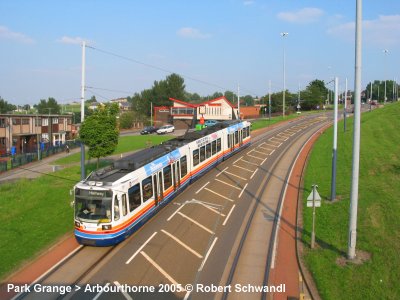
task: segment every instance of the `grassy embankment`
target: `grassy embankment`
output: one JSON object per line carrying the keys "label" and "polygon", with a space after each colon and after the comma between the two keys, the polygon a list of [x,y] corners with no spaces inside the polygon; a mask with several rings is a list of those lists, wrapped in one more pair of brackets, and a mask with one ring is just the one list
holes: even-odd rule
{"label": "grassy embankment", "polygon": [[[395,103],[374,111],[363,114],[361,120],[361,148],[360,163],[357,250],[361,250],[370,254],[372,259],[360,265],[338,263],[338,258],[346,256],[347,249],[352,160],[352,146],[353,132],[352,119],[348,119],[347,131],[343,133],[343,121],[339,123],[337,172],[337,197],[339,201],[331,204],[326,201],[316,210],[316,235],[317,247],[312,252],[306,245],[305,256],[306,264],[314,277],[322,299],[400,299],[400,286],[398,282],[400,275],[400,197],[400,132],[399,127],[400,103]],[[330,197],[331,166],[333,131],[331,127],[320,138],[315,145],[306,171],[304,199],[304,242],[309,246],[312,217],[312,209],[305,207],[305,199],[309,195],[312,183],[318,184],[321,197],[326,200]]]}
{"label": "grassy embankment", "polygon": [[[3,222],[3,226],[0,232],[0,255],[1,259],[0,268],[0,278],[30,259],[49,246],[66,233],[71,232],[73,228],[73,210],[69,203],[73,200],[69,193],[70,189],[80,180],[80,168],[78,164],[80,157],[79,153],[70,155],[58,160],[55,164],[74,165],[68,166],[63,170],[31,180],[22,179],[14,183],[0,185],[0,218]],[[128,136],[120,137],[118,146],[114,154],[118,154],[136,150],[146,147],[146,142],[150,140],[152,145],[158,144],[162,141],[172,138],[169,136],[156,136]],[[95,163],[87,165],[87,175],[95,168]],[[103,161],[103,165],[108,162]]]}

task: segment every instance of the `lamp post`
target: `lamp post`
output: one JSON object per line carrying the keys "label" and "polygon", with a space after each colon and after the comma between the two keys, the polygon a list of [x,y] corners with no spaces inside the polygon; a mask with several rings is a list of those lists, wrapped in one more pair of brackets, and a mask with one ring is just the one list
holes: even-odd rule
{"label": "lamp post", "polygon": [[286,65],[285,56],[285,41],[284,43],[285,38],[288,34],[287,32],[283,32],[279,34],[282,36],[283,40],[283,110],[282,114],[284,118],[285,116],[285,89],[286,91],[285,80],[286,75],[285,72],[285,63]]}
{"label": "lamp post", "polygon": [[384,49],[383,52],[385,56],[385,63],[384,61],[385,68],[384,66],[385,70],[385,79],[384,90],[385,88],[384,95],[384,102],[386,105],[387,98],[386,89],[387,79],[386,81],[387,75],[387,58],[386,58],[389,52],[387,49]]}

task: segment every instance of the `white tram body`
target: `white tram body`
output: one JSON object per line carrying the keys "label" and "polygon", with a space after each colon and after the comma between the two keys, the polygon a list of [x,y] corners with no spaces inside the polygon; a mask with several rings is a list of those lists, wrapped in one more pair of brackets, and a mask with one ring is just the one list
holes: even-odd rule
{"label": "white tram body", "polygon": [[114,162],[112,166],[101,169],[92,173],[84,180],[75,185],[74,189],[75,231],[75,236],[78,242],[82,244],[96,246],[108,246],[116,244],[122,241],[140,227],[152,216],[192,182],[220,162],[250,144],[250,121],[231,121],[218,124],[199,131],[189,132],[182,136],[168,141],[160,145],[145,149]]}

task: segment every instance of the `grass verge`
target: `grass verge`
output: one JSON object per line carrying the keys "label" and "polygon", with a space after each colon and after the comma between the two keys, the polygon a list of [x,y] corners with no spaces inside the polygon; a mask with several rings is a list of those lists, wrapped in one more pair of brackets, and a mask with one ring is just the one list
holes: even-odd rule
{"label": "grass verge", "polygon": [[[22,179],[13,183],[9,183],[0,185],[0,218],[2,221],[2,229],[0,232],[0,255],[1,259],[0,270],[0,278],[17,268],[25,261],[29,260],[42,250],[54,243],[55,240],[73,229],[73,221],[72,223],[73,210],[70,204],[73,198],[69,195],[69,191],[80,179],[80,168],[77,166],[62,170],[47,176],[43,176],[32,180]],[[92,171],[95,167],[95,163],[88,166],[88,171]]]}
{"label": "grass verge", "polygon": [[[332,204],[327,201],[330,197],[331,168],[333,132],[332,128],[328,129],[315,144],[306,171],[304,186],[304,225],[303,240],[306,245],[304,258],[307,266],[313,275],[322,299],[400,299],[400,287],[398,283],[400,276],[400,220],[399,216],[400,208],[400,150],[399,146],[400,136],[399,126],[400,103],[396,103],[374,111],[363,114],[361,120],[361,149],[360,160],[357,249],[371,254],[371,259],[359,265],[349,263],[340,265],[337,258],[346,257],[347,249],[352,160],[353,120],[348,118],[347,132],[343,132],[343,121],[339,122],[338,131],[337,188],[338,201]],[[309,247],[312,218],[312,209],[305,207],[305,200],[310,193],[312,184],[318,184],[320,194],[324,201],[321,207],[316,209],[316,236],[317,248],[311,251]]]}

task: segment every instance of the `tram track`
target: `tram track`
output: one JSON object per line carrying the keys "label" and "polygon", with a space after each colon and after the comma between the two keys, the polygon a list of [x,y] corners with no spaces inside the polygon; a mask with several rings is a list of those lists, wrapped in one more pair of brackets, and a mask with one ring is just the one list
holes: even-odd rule
{"label": "tram track", "polygon": [[[238,268],[239,262],[247,239],[256,213],[260,206],[261,198],[263,193],[259,193],[251,208],[239,241],[234,256],[228,275],[224,284],[226,286],[230,286],[234,281],[234,277]],[[276,238],[278,222],[282,205],[283,199],[285,195],[285,184],[283,184],[283,188],[281,189],[277,206],[274,215],[272,228],[267,253],[267,258],[265,263],[264,276],[262,282],[262,286],[267,286],[268,284]],[[280,164],[281,160],[289,151],[291,147],[309,132],[313,132],[312,135],[320,129],[308,131],[294,137],[290,143],[286,144],[284,148],[275,159],[271,168],[265,170],[268,174],[263,183],[260,191],[265,191],[269,185],[276,171]],[[297,159],[297,155],[290,161],[290,166],[284,177],[283,182],[288,182],[291,171]],[[221,299],[225,300],[229,298],[230,290],[223,292]],[[262,299],[267,299],[268,292],[262,291],[260,297]],[[307,139],[301,144],[300,148],[302,149],[309,139]],[[276,132],[283,132],[285,128],[276,130]],[[259,140],[264,138],[262,135]]]}
{"label": "tram track", "polygon": [[[97,248],[81,245],[52,268],[30,284],[28,291],[20,293],[12,298],[12,300],[43,299],[63,299],[65,298],[75,291],[75,286],[85,277],[102,261],[108,257],[117,246],[115,246],[104,248]],[[36,292],[31,288],[36,285],[58,287],[63,286],[66,291],[69,286],[72,292],[58,293],[57,292],[51,293],[45,293]],[[65,278],[65,283],[60,280],[66,274],[66,270],[70,275],[68,276],[74,279],[72,280]],[[84,257],[86,259],[86,263],[82,263]]]}

